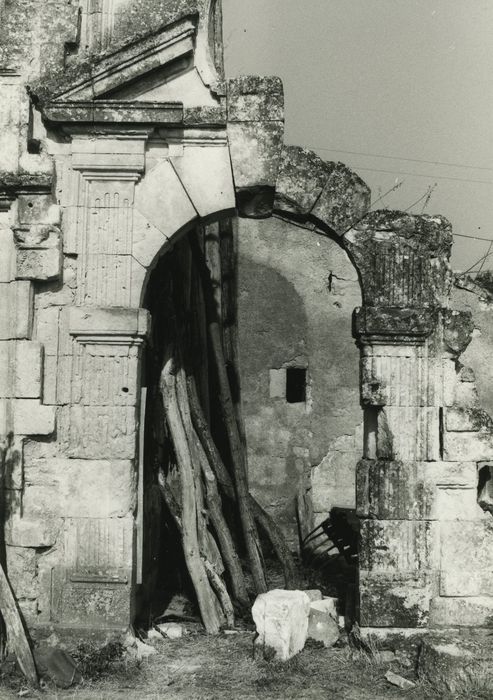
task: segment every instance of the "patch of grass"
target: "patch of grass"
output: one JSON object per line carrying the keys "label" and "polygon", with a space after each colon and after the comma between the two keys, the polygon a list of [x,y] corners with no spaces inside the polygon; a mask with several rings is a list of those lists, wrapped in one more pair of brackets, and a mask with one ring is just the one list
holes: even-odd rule
{"label": "patch of grass", "polygon": [[84,678],[91,679],[98,679],[110,673],[114,670],[116,662],[121,662],[125,653],[125,649],[122,643],[117,641],[113,641],[101,647],[89,642],[81,642],[71,654],[80,672]]}

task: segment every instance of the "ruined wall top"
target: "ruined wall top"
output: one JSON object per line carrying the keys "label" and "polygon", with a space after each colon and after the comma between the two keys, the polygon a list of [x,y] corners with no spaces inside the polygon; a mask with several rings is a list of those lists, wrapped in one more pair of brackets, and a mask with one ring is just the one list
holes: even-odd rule
{"label": "ruined wall top", "polygon": [[91,56],[113,51],[142,37],[155,32],[185,17],[194,17],[198,27],[196,49],[199,61],[209,62],[209,71],[223,73],[221,0],[48,0],[41,2],[34,0],[7,2],[0,2],[0,72],[15,71],[32,81],[40,76],[59,73],[71,64],[90,60]]}

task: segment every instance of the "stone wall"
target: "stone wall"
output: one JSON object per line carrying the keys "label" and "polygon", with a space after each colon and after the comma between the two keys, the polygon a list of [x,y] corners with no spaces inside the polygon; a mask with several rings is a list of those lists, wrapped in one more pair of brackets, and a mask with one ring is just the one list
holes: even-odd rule
{"label": "stone wall", "polygon": [[[275,400],[281,423],[288,414],[281,409],[285,362],[308,363],[307,407],[319,389],[345,386],[347,401],[342,416],[328,410],[329,392],[321,391],[320,404],[330,417],[326,431],[313,402],[311,419],[280,426],[299,442],[286,463],[284,451],[277,468],[297,474],[321,460],[311,483],[342,473],[344,460],[332,471],[330,451],[350,454],[344,432],[357,437],[358,413],[354,402],[354,379],[335,381],[332,365],[323,363],[323,352],[335,342],[327,328],[341,313],[342,347],[349,347],[349,302],[359,304],[354,273],[348,271],[348,257],[358,275],[362,301],[353,318],[353,331],[360,350],[360,399],[364,407],[362,453],[356,476],[356,503],[361,522],[360,555],[360,622],[367,627],[492,626],[491,516],[477,505],[478,482],[487,493],[493,448],[491,419],[479,405],[471,371],[460,363],[475,328],[469,313],[451,307],[450,224],[442,217],[370,211],[370,192],[363,181],[341,163],[327,163],[306,149],[284,145],[283,87],[279,78],[251,76],[222,81],[218,3],[189,0],[109,3],[19,1],[2,4],[2,35],[0,128],[3,149],[0,170],[0,430],[2,434],[4,530],[9,575],[30,627],[123,630],[133,619],[143,534],[138,489],[142,450],[141,402],[142,348],[148,337],[149,315],[142,306],[148,278],[158,259],[187,229],[237,214],[246,219],[272,218],[270,224],[242,224],[243,269],[254,276],[267,262],[270,291],[285,289],[299,324],[321,329],[323,304],[303,305],[316,292],[294,267],[292,250],[317,267],[309,249],[320,235],[338,240],[345,254],[324,239],[327,260],[337,253],[327,298],[327,324],[315,363],[287,326],[277,327],[291,357],[250,357],[242,364],[247,375],[269,363],[269,399]],[[285,255],[271,231],[273,214],[297,225],[300,243],[295,242],[293,228],[283,224]],[[267,447],[246,400],[252,451]],[[349,272],[346,302],[334,306],[342,269]],[[474,342],[470,349],[471,364],[479,366]],[[254,474],[264,470],[265,456],[254,465]],[[264,234],[278,255],[261,245]],[[124,20],[139,17],[130,29]]]}
{"label": "stone wall", "polygon": [[[266,220],[239,219],[238,226],[238,338],[242,405],[245,423],[251,487],[258,498],[284,527],[294,547],[299,546],[296,508],[298,496],[311,505],[301,531],[309,531],[328,515],[333,506],[355,508],[355,467],[361,455],[362,433],[362,415],[359,398],[359,353],[352,336],[352,311],[362,302],[356,271],[340,245],[331,239],[277,218]],[[306,397],[291,404],[286,395],[286,373],[292,367],[306,369]]]}

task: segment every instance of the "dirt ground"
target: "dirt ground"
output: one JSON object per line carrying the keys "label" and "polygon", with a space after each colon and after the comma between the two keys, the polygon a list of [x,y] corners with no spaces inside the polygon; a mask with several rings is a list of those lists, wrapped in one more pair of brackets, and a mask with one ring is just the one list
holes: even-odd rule
{"label": "dirt ground", "polygon": [[[191,631],[179,640],[157,639],[150,642],[156,649],[157,653],[140,661],[126,656],[104,663],[90,661],[85,670],[85,677],[81,685],[63,691],[49,684],[42,690],[28,689],[18,675],[4,675],[0,682],[0,698],[7,700],[11,698],[98,700],[128,699],[133,700],[223,700],[259,698],[263,700],[311,699],[360,700],[387,700],[402,698],[409,700],[432,700],[443,697],[427,684],[418,681],[414,689],[405,691],[391,685],[383,678],[389,669],[412,679],[414,670],[399,659],[385,660],[378,651],[371,656],[348,647],[327,649],[309,645],[298,655],[286,663],[270,662],[253,657],[253,632],[247,631],[210,637],[198,631]],[[469,692],[466,700],[492,700],[493,693],[482,690]]]}

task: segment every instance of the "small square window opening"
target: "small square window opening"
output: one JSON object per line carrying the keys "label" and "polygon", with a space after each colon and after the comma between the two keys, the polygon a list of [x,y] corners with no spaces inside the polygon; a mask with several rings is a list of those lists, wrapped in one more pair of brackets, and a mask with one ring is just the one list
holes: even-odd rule
{"label": "small square window opening", "polygon": [[286,401],[289,403],[304,403],[306,400],[306,376],[307,372],[305,368],[288,367],[286,370]]}

